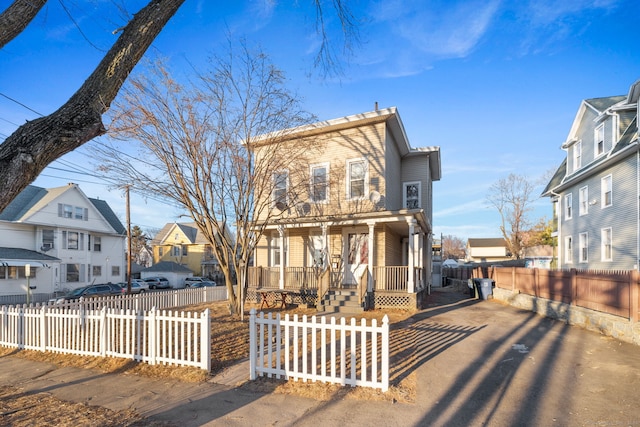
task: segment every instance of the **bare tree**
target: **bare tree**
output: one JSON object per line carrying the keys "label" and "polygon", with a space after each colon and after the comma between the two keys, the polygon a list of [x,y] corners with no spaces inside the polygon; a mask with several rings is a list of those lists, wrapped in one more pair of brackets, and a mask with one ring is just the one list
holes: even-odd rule
{"label": "bare tree", "polygon": [[[121,31],[120,36],[93,72],[73,96],[56,111],[47,116],[27,122],[11,134],[0,146],[0,212],[53,161],[105,132],[101,117],[108,109],[129,74],[162,29],[184,2],[184,0],[151,0],[122,28],[113,31]],[[0,48],[24,30],[44,4],[44,0],[17,0],[0,15]],[[331,67],[336,63],[328,45],[324,16],[324,0],[314,0],[317,13],[318,31],[323,37],[317,61],[323,66]],[[347,41],[356,34],[355,20],[343,1],[333,1],[330,6],[335,10]]]}
{"label": "bare tree", "polygon": [[536,199],[534,196],[535,184],[527,177],[511,173],[507,178],[503,178],[494,183],[491,187],[487,195],[487,202],[495,207],[499,212],[501,219],[500,229],[503,236],[513,257],[520,260],[525,244],[525,232],[530,226],[530,222],[529,215],[532,210],[532,204]]}
{"label": "bare tree", "polygon": [[466,244],[464,240],[458,237],[451,235],[447,235],[442,237],[442,251],[443,259],[452,259],[456,260],[465,258],[466,250]]}
{"label": "bare tree", "polygon": [[[240,307],[234,273],[243,271],[245,278],[251,256],[266,224],[256,222],[255,218],[271,218],[283,215],[283,205],[274,202],[297,200],[308,187],[296,188],[292,183],[309,181],[299,176],[309,173],[305,158],[319,148],[309,145],[285,143],[288,128],[308,123],[314,118],[300,108],[298,99],[286,89],[284,74],[269,63],[265,54],[252,52],[243,42],[239,55],[231,48],[228,56],[212,58],[212,72],[199,75],[184,86],[175,81],[164,64],[158,61],[145,73],[131,78],[120,99],[112,108],[113,120],[109,133],[118,139],[139,141],[141,152],[135,157],[144,161],[133,160],[115,147],[104,145],[99,151],[104,170],[126,182],[133,182],[135,188],[169,200],[185,209],[208,241],[224,275],[232,309],[239,314]],[[271,144],[271,149],[259,157],[253,152],[254,144]],[[278,178],[280,171],[286,171],[290,179],[283,183]]]}

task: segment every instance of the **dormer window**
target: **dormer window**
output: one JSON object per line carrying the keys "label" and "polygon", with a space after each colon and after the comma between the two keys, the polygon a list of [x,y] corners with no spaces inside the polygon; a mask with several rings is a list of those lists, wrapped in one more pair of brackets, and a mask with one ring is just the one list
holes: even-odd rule
{"label": "dormer window", "polygon": [[596,157],[602,155],[604,152],[604,123],[596,127],[594,133],[594,152]]}

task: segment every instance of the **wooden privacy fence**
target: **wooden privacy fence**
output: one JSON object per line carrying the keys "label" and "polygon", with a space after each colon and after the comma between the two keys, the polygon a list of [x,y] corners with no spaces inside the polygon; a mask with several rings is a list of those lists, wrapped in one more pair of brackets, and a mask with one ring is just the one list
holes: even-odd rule
{"label": "wooden privacy fence", "polygon": [[274,319],[270,312],[266,318],[262,312],[258,316],[253,308],[250,313],[250,379],[255,380],[258,376],[262,376],[309,381],[319,381],[343,385],[370,387],[387,391],[389,386],[389,318],[385,316],[380,327],[374,318],[369,326],[365,318],[358,325],[353,317],[348,325],[342,317],[337,325],[335,317],[331,317],[330,324],[324,316],[319,319],[314,315],[309,320],[305,314],[300,321],[297,314],[291,320],[288,314],[282,319],[279,313]]}
{"label": "wooden privacy fence", "polygon": [[483,268],[479,267],[474,269],[473,276],[481,278],[490,278],[494,280],[496,287],[553,301],[565,303],[626,318],[633,322],[637,322],[639,318],[640,294],[640,273],[634,270],[630,271],[601,271],[572,269],[568,270],[552,270],[533,268],[507,267],[493,267]]}
{"label": "wooden privacy fence", "polygon": [[152,364],[166,364],[197,367],[209,371],[211,367],[211,349],[210,345],[211,327],[208,309],[201,313],[177,312],[161,310],[137,311],[131,310],[103,308],[99,310],[69,309],[44,306],[40,307],[13,307],[1,306],[0,311],[0,345],[13,348],[92,356],[127,358]]}

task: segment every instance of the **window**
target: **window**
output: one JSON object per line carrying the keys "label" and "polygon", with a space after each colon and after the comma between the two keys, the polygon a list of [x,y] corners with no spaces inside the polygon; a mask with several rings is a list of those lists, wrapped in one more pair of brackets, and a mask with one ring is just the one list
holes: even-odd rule
{"label": "window", "polygon": [[84,217],[83,212],[84,214],[84,209],[81,207],[75,207],[75,219],[80,219],[81,221]]}
{"label": "window", "polygon": [[577,141],[573,148],[573,171],[575,171],[581,168],[582,164],[582,141]]}
{"label": "window", "polygon": [[80,264],[66,264],[66,282],[79,282],[80,280]]}
{"label": "window", "polygon": [[347,160],[347,199],[354,199],[366,197],[367,189],[367,165],[364,159]]}
{"label": "window", "polygon": [[421,195],[421,182],[410,182],[408,183],[404,183],[404,187],[403,198],[404,207],[408,209],[417,209],[421,207],[420,201]]}
{"label": "window", "polygon": [[68,218],[72,218],[73,214],[73,208],[71,205],[63,204],[58,204],[58,216],[61,217]]}
{"label": "window", "polygon": [[111,271],[112,269],[111,274],[113,276],[119,276],[120,274],[120,266],[112,266]]}
{"label": "window", "polygon": [[182,245],[182,256],[187,256],[188,254],[188,246],[186,245]]}
{"label": "window", "polygon": [[609,228],[605,228],[601,230],[601,261],[612,261],[613,257],[612,256],[612,230],[609,226]]}
{"label": "window", "polygon": [[572,251],[572,237],[570,236],[566,236],[565,239],[564,256],[565,254],[565,263],[571,263],[573,262]]}
{"label": "window", "polygon": [[88,235],[88,250],[91,251],[100,252],[101,250],[101,238],[100,236],[96,236]]}
{"label": "window", "polygon": [[565,196],[565,220],[571,219],[572,217],[572,194],[570,193]]}
{"label": "window", "polygon": [[598,156],[604,153],[604,123],[595,128],[594,135],[594,150],[595,156]]}
{"label": "window", "polygon": [[41,250],[44,252],[54,248],[54,230],[52,229],[43,229],[42,232],[42,246]]}
{"label": "window", "polygon": [[604,208],[612,205],[612,175],[607,176],[602,178],[601,183],[601,193],[602,191],[601,198],[602,199],[601,206]]}
{"label": "window", "polygon": [[579,189],[579,215],[586,215],[588,212],[588,187],[586,186]]}
{"label": "window", "polygon": [[63,232],[63,234],[67,233],[67,249],[76,250],[80,249],[79,248],[78,244],[79,242],[79,233],[77,232]]}
{"label": "window", "polygon": [[270,247],[271,251],[270,262],[271,260],[271,266],[280,266],[282,262],[282,252],[281,254],[282,238],[279,232],[274,232],[272,235]]}
{"label": "window", "polygon": [[279,206],[287,206],[287,195],[288,171],[281,171],[273,174],[273,201],[274,205],[279,204]]}
{"label": "window", "polygon": [[161,257],[164,255],[164,248],[162,247],[158,247],[158,256]]}
{"label": "window", "polygon": [[585,231],[585,233],[580,233],[579,236],[579,262],[588,262],[588,235]]}
{"label": "window", "polygon": [[95,264],[92,268],[92,274],[95,278],[96,277],[102,276],[102,271],[101,266],[97,266]]}
{"label": "window", "polygon": [[175,257],[179,257],[181,252],[180,247],[180,246],[175,245],[177,246],[173,246],[173,256]]}
{"label": "window", "polygon": [[310,189],[311,199],[314,202],[326,202],[328,199],[328,165],[325,164],[321,165],[311,165],[311,187]]}
{"label": "window", "polygon": [[81,207],[75,207],[71,205],[65,204],[58,204],[58,216],[65,218],[83,220],[88,221],[88,209]]}

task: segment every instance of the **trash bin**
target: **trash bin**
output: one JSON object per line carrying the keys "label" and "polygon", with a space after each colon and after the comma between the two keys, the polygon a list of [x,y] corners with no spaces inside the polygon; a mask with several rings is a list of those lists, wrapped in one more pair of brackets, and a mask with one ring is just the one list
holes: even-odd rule
{"label": "trash bin", "polygon": [[477,292],[478,298],[483,300],[487,300],[490,295],[492,295],[493,283],[495,282],[491,279],[483,278],[474,278],[475,289]]}

